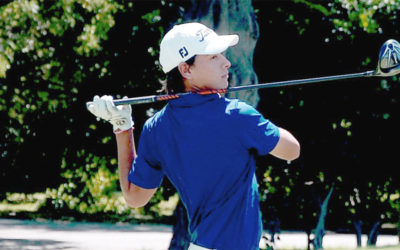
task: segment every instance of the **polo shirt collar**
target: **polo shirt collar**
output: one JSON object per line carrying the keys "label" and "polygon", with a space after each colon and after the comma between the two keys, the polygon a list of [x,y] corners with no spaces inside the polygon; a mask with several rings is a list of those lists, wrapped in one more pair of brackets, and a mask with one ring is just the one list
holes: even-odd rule
{"label": "polo shirt collar", "polygon": [[219,94],[215,94],[203,95],[195,93],[189,93],[189,94],[181,96],[180,98],[172,100],[169,101],[169,104],[173,106],[180,107],[190,107],[199,105],[208,102],[219,99],[221,97]]}

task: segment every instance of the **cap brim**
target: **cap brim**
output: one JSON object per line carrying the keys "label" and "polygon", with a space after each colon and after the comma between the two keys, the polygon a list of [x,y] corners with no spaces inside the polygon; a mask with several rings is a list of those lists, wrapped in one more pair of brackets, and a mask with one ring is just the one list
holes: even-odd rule
{"label": "cap brim", "polygon": [[201,54],[216,54],[224,52],[228,47],[236,45],[239,41],[239,36],[237,35],[219,35],[221,36],[216,36],[209,40],[207,46]]}

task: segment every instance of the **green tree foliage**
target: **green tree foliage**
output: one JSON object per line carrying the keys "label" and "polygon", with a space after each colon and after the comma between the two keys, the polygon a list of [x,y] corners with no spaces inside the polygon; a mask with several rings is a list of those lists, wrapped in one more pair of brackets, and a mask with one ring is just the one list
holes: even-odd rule
{"label": "green tree foliage", "polygon": [[[0,77],[5,78],[1,82],[1,87],[2,135],[2,158],[7,160],[4,165],[3,178],[9,174],[8,169],[23,167],[28,162],[19,160],[26,151],[25,145],[34,146],[29,142],[42,140],[41,148],[42,159],[48,158],[48,153],[53,152],[50,148],[60,148],[57,143],[63,143],[63,139],[75,132],[73,126],[76,121],[69,114],[70,108],[76,104],[83,80],[89,75],[97,74],[100,78],[106,71],[107,62],[83,63],[87,58],[98,54],[101,49],[99,44],[107,38],[107,32],[114,26],[115,22],[113,15],[121,8],[116,2],[102,1],[14,1],[1,8],[0,31],[0,43],[1,73]],[[40,169],[50,170],[50,174],[60,167],[46,166],[45,161],[37,162],[33,159],[28,159]],[[63,152],[56,152],[60,156]],[[50,129],[44,132],[43,128]]]}
{"label": "green tree foliage", "polygon": [[[107,206],[115,204],[119,210],[119,200],[110,190],[118,191],[114,142],[109,124],[99,122],[86,111],[84,103],[89,100],[96,94],[112,94],[120,98],[119,93],[134,95],[133,91],[143,94],[153,94],[158,87],[160,73],[157,64],[157,51],[159,40],[166,24],[160,25],[160,9],[154,9],[155,6],[166,9],[172,7],[164,3],[120,1],[63,1],[14,1],[1,7],[0,34],[0,50],[2,74],[0,80],[0,113],[2,124],[0,141],[2,194],[6,191],[42,191],[49,187],[48,191],[49,201],[47,205],[56,209],[64,208],[76,210],[83,213],[95,213],[99,211],[107,211]],[[141,125],[146,118],[147,107],[135,109],[139,132]],[[158,202],[162,196],[158,195],[153,203]],[[106,182],[102,185],[95,187],[101,182]]]}
{"label": "green tree foliage", "polygon": [[[301,158],[290,165],[274,163],[273,168],[294,168],[291,175],[284,175],[278,170],[272,171],[282,179],[281,183],[289,188],[293,186],[300,190],[285,200],[289,212],[299,207],[299,199],[304,204],[315,204],[318,197],[327,192],[330,183],[336,183],[329,207],[327,226],[332,229],[346,227],[351,229],[352,216],[346,216],[348,221],[341,219],[346,210],[355,210],[348,205],[344,210],[340,207],[355,199],[354,190],[366,193],[359,200],[374,216],[363,214],[363,232],[368,232],[378,219],[380,222],[395,221],[400,211],[386,205],[392,202],[399,202],[395,195],[398,188],[395,171],[396,151],[393,147],[398,137],[398,125],[397,111],[399,104],[397,97],[399,93],[398,77],[383,79],[378,78],[335,82],[321,85],[293,87],[264,91],[260,91],[260,101],[258,108],[264,112],[267,117],[293,132],[300,140],[302,147]],[[376,68],[379,48],[387,39],[399,37],[397,17],[398,1],[334,1],[330,2],[312,1],[274,2],[254,1],[255,7],[259,9],[258,18],[261,34],[255,56],[255,66],[262,82],[358,72]],[[318,213],[315,206],[301,206],[297,219],[288,218],[286,213],[280,215],[282,226],[287,223],[286,219],[294,221],[304,218],[309,218],[302,225],[315,224]],[[286,187],[279,187],[278,197],[283,197],[287,194]],[[384,189],[385,183],[391,183],[391,189]],[[263,73],[267,64],[269,70],[267,75]],[[268,187],[265,192],[273,196]]]}

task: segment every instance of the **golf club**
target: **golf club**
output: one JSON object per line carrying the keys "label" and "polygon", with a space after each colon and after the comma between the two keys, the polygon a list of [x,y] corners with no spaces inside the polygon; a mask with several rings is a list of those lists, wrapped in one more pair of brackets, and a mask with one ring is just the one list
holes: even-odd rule
{"label": "golf club", "polygon": [[[393,39],[390,39],[383,44],[380,50],[379,55],[378,64],[376,70],[372,70],[359,73],[346,74],[304,79],[273,82],[230,87],[226,89],[206,90],[195,92],[198,94],[205,95],[219,93],[225,93],[246,90],[265,88],[281,87],[286,86],[298,85],[321,82],[354,78],[375,76],[384,77],[393,76],[400,73],[400,43]],[[161,95],[156,95],[121,99],[117,99],[113,101],[115,105],[136,104],[150,103],[175,99],[185,95],[193,94],[191,91],[186,93],[169,94]],[[91,102],[86,102],[87,107],[93,103]]]}

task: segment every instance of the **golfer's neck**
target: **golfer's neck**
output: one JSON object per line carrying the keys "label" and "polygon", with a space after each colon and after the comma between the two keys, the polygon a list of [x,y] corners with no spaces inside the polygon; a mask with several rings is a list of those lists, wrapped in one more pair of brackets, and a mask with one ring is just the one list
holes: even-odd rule
{"label": "golfer's neck", "polygon": [[188,79],[183,79],[183,83],[185,88],[185,92],[197,92],[201,90],[201,88],[200,88],[190,80]]}

